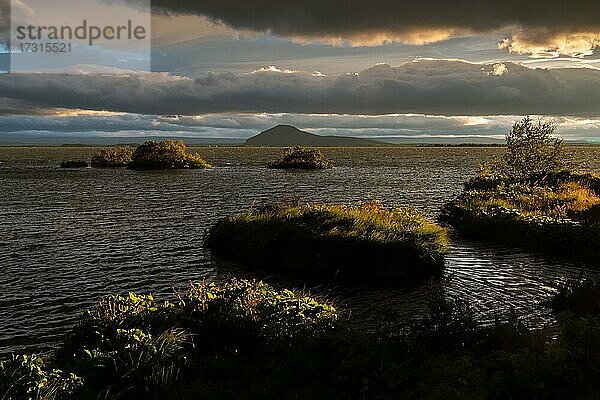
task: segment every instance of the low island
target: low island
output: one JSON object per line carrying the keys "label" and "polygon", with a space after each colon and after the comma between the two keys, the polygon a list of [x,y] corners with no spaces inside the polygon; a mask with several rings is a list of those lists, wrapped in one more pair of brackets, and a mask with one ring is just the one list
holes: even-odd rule
{"label": "low island", "polygon": [[320,150],[316,149],[309,149],[298,146],[285,149],[284,153],[281,159],[269,165],[269,168],[274,169],[298,169],[309,170],[328,169],[333,168],[333,164],[325,158]]}
{"label": "low island", "polygon": [[498,241],[508,244],[540,251],[567,258],[582,260],[596,265],[600,264],[600,176],[579,172],[560,140],[553,138],[554,128],[551,124],[540,121],[536,124],[528,117],[515,125],[507,137],[507,153],[493,166],[482,166],[479,175],[468,181],[462,194],[445,205],[440,216],[440,220],[456,229],[459,233],[472,238]]}
{"label": "low island", "polygon": [[166,140],[161,142],[151,140],[145,142],[136,148],[132,155],[132,160],[129,166],[130,169],[143,170],[171,169],[208,169],[212,167],[197,153],[188,153],[185,143],[181,141]]}
{"label": "low island", "polygon": [[206,239],[207,246],[215,255],[237,260],[251,268],[310,279],[333,279],[380,284],[400,284],[431,276],[440,272],[444,266],[444,255],[447,249],[448,239],[446,230],[417,212],[401,209],[388,209],[377,203],[370,202],[357,205],[278,203],[219,220],[208,232]]}

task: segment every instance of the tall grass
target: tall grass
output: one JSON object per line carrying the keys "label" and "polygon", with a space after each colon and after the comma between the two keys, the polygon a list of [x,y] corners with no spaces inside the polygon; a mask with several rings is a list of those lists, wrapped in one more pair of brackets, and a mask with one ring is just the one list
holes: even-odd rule
{"label": "tall grass", "polygon": [[278,203],[222,219],[209,230],[205,242],[215,255],[237,259],[252,268],[272,271],[307,278],[333,278],[376,282],[397,283],[434,274],[443,268],[448,242],[446,230],[436,225],[423,215],[411,210],[399,209],[387,209],[378,203],[371,202],[354,205],[324,204]]}
{"label": "tall grass", "polygon": [[588,261],[595,264],[600,262],[600,178],[590,174],[562,173],[537,175],[526,178],[511,179],[481,175],[468,181],[462,194],[444,206],[439,220],[450,225],[463,234],[477,238],[497,240],[559,255],[564,257]]}

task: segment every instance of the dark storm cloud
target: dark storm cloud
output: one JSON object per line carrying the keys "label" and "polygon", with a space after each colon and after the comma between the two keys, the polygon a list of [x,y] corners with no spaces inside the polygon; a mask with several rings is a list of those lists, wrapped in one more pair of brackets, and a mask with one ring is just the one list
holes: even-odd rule
{"label": "dark storm cloud", "polygon": [[566,2],[562,0],[511,0],[497,1],[463,0],[454,1],[442,0],[401,1],[397,0],[374,0],[370,1],[356,0],[252,0],[153,0],[153,7],[169,12],[205,15],[236,27],[263,31],[270,30],[277,34],[294,35],[340,34],[384,30],[392,32],[424,27],[463,28],[483,32],[515,25],[540,28],[552,28],[569,30],[600,27],[600,1],[582,0]]}
{"label": "dark storm cloud", "polygon": [[395,67],[379,65],[355,74],[326,77],[300,73],[261,72],[241,75],[208,73],[194,79],[176,77],[165,74],[141,74],[126,76],[88,75],[16,74],[0,76],[0,97],[24,102],[44,108],[77,108],[153,114],[195,114],[229,112],[270,112],[364,114],[417,113],[445,115],[534,114],[575,115],[587,116],[600,114],[600,71],[591,69],[532,69],[510,63],[490,65],[483,65],[457,61],[422,60]]}
{"label": "dark storm cloud", "polygon": [[[236,28],[258,31],[269,31],[277,35],[296,37],[336,37],[350,39],[354,38],[358,41],[373,40],[374,33],[383,33],[390,38],[403,37],[408,41],[416,42],[443,36],[443,31],[459,33],[482,33],[517,27],[527,31],[527,39],[534,43],[541,43],[557,34],[600,32],[600,2],[595,0],[578,0],[567,2],[563,0],[511,0],[497,1],[463,0],[454,1],[436,0],[403,1],[399,0],[253,0],[152,0],[154,9],[166,13],[203,15]],[[137,0],[123,0],[133,2]]]}

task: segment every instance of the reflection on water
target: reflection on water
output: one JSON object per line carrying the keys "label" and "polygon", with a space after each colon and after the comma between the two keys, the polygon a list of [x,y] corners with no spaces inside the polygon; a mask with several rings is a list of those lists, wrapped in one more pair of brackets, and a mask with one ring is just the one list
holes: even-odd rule
{"label": "reflection on water", "polygon": [[[33,349],[56,343],[76,320],[81,310],[93,304],[98,297],[108,293],[132,290],[165,294],[194,280],[222,275],[203,248],[202,237],[206,229],[220,216],[239,212],[257,203],[298,195],[308,201],[327,200],[339,202],[354,202],[370,198],[381,199],[387,206],[411,206],[435,216],[443,202],[459,193],[463,182],[474,173],[479,162],[490,159],[500,150],[492,148],[423,148],[325,149],[325,153],[338,167],[332,170],[316,172],[293,172],[267,169],[263,167],[281,151],[270,149],[210,148],[200,149],[207,161],[218,167],[205,171],[143,172],[124,170],[60,170],[60,160],[90,158],[96,149],[54,148],[0,148],[0,353],[27,347]],[[530,323],[538,325],[553,323],[552,316],[539,303],[562,279],[579,271],[582,265],[568,264],[501,247],[455,240],[448,258],[447,274],[453,276],[452,291],[471,300],[484,319],[512,307]],[[355,289],[324,289],[352,310],[357,320],[368,320],[382,305],[395,307],[408,318],[424,306],[424,288],[419,286],[395,290]],[[592,168],[600,169],[596,148],[583,148],[578,150]]]}

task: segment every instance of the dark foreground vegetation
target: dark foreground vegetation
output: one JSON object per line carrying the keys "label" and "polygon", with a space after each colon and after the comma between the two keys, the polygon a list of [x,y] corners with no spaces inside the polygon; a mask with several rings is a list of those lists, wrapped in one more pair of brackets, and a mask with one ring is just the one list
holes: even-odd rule
{"label": "dark foreground vegetation", "polygon": [[269,168],[278,169],[303,169],[307,170],[316,169],[326,169],[333,168],[333,164],[326,159],[324,157],[320,150],[316,149],[309,149],[298,146],[285,149],[284,154],[281,159],[269,165]]}
{"label": "dark foreground vegetation", "polygon": [[465,184],[465,190],[458,198],[446,204],[442,212],[441,221],[447,223],[463,234],[473,238],[497,240],[514,245],[522,246],[570,258],[583,260],[593,263],[600,263],[600,176],[578,172],[559,139],[552,139],[553,125],[541,122],[535,123],[527,118],[515,125],[507,137],[507,153],[494,167],[482,166],[480,173]]}
{"label": "dark foreground vegetation", "polygon": [[557,293],[546,303],[557,312],[568,311],[580,316],[595,315],[600,315],[600,280],[596,279],[585,278],[582,276],[567,280]]}
{"label": "dark foreground vegetation", "polygon": [[390,210],[374,202],[350,206],[334,204],[305,204],[297,203],[277,203],[220,220],[209,231],[206,237],[206,245],[214,254],[239,261],[251,268],[306,278],[335,279],[386,284],[398,284],[430,276],[443,270],[448,240],[446,231],[415,211],[399,209]]}
{"label": "dark foreground vegetation", "polygon": [[128,146],[117,146],[103,149],[97,154],[92,157],[91,166],[95,168],[110,168],[127,167],[132,161],[133,149]]}
{"label": "dark foreground vegetation", "polygon": [[224,284],[194,284],[174,302],[166,302],[142,295],[113,296],[100,300],[96,308],[88,312],[55,354],[14,356],[0,364],[0,393],[3,399],[220,399],[596,399],[600,394],[600,318],[596,315],[579,316],[566,312],[559,316],[561,330],[558,338],[528,329],[513,315],[488,327],[476,323],[468,304],[445,293],[443,286],[431,285],[429,297],[429,309],[425,316],[407,324],[399,324],[392,318],[382,318],[378,327],[371,331],[357,330],[345,314],[302,294],[272,288],[264,283],[233,280]]}

